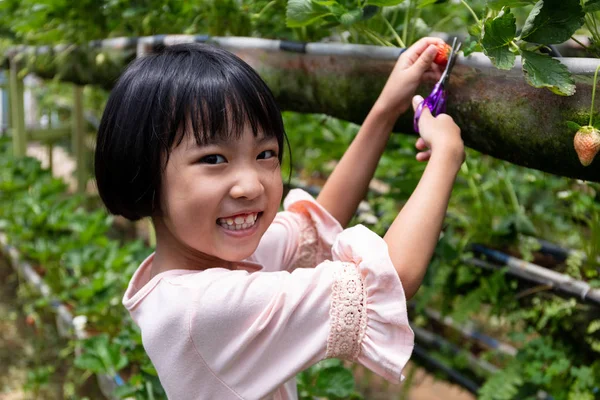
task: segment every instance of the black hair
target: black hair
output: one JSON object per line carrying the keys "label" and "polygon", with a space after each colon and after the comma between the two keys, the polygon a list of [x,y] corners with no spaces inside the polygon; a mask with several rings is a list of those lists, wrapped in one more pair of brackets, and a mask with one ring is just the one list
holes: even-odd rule
{"label": "black hair", "polygon": [[289,145],[284,129],[281,113],[269,88],[251,67],[232,53],[210,45],[191,43],[165,47],[158,52],[134,60],[120,77],[110,94],[99,128],[95,153],[95,175],[100,196],[110,213],[134,220],[149,216],[158,210],[162,175],[172,149],[181,143],[186,133],[192,131],[196,141],[200,145],[216,137],[227,138],[240,137],[248,123],[256,136],[276,137],[279,147],[279,162],[282,158],[284,141]]}

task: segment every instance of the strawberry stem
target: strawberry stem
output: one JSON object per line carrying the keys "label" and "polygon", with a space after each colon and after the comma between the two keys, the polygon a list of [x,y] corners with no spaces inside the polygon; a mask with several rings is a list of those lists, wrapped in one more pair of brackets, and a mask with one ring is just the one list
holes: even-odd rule
{"label": "strawberry stem", "polygon": [[598,72],[600,69],[600,64],[596,69],[594,77],[593,88],[591,106],[590,113],[589,126],[594,126],[592,125],[593,119],[594,104],[595,98],[596,87]]}
{"label": "strawberry stem", "polygon": [[461,0],[461,2],[470,12],[474,18],[477,24],[479,25],[480,23],[480,21],[473,9],[467,4],[465,0]]}

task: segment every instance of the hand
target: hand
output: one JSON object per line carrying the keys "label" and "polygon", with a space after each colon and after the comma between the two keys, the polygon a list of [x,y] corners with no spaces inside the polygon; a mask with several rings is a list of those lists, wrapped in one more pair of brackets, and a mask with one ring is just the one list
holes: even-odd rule
{"label": "hand", "polygon": [[[449,156],[457,161],[459,166],[465,159],[464,145],[461,136],[461,130],[450,116],[442,113],[435,118],[427,107],[423,107],[419,123],[420,138],[416,141],[416,147],[419,151],[415,158],[419,161],[428,161],[432,155],[432,151],[441,152],[445,155]],[[413,97],[413,109],[416,110],[419,105],[424,99],[420,96]]]}
{"label": "hand", "polygon": [[377,101],[378,104],[396,117],[408,110],[410,106],[411,99],[420,83],[426,80],[437,81],[441,76],[443,68],[433,62],[437,52],[436,44],[445,43],[441,38],[426,37],[421,39],[408,48],[399,58]]}

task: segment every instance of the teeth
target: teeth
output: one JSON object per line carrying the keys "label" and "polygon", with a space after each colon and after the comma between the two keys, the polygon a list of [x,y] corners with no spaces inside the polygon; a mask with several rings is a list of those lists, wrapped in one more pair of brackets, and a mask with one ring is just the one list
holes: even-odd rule
{"label": "teeth", "polygon": [[254,225],[258,217],[258,213],[252,213],[254,214],[249,214],[245,216],[238,216],[234,218],[228,218],[224,219],[222,218],[218,220],[218,224],[225,229],[232,230],[241,230],[250,228]]}

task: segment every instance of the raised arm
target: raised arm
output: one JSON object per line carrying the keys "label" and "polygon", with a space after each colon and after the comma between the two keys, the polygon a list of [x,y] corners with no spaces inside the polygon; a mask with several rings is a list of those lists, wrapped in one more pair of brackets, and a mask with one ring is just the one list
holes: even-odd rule
{"label": "raised arm", "polygon": [[409,108],[412,96],[422,79],[437,79],[440,75],[440,68],[432,62],[437,52],[434,44],[443,43],[442,39],[434,38],[423,38],[417,42],[403,53],[396,64],[378,99],[371,110],[353,141],[327,181],[317,199],[319,203],[345,227],[349,222],[354,214],[361,200],[365,197],[369,183],[373,177],[378,163],[384,150],[392,128],[397,118]]}
{"label": "raised arm", "polygon": [[[465,156],[463,142],[460,135],[460,129],[448,115],[442,113],[434,118],[426,107],[424,109],[419,122],[421,137],[417,142],[417,148],[422,151],[417,155],[417,159],[429,162],[415,190],[394,221],[384,237],[391,260],[402,282],[407,299],[411,298],[418,290],[438,240],[454,181]],[[413,104],[415,108],[423,98],[416,96]]]}

